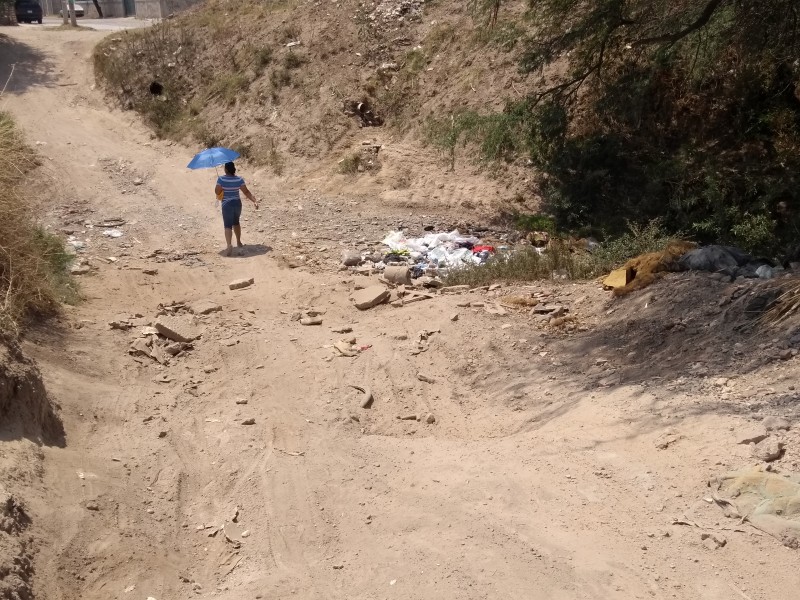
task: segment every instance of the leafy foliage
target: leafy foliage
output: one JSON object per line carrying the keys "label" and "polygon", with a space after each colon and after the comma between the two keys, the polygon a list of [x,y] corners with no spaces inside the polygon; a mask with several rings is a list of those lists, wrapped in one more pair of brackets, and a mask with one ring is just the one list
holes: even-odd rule
{"label": "leafy foliage", "polygon": [[477,142],[485,159],[496,160],[527,156],[542,174],[540,183],[547,206],[560,227],[618,233],[624,231],[628,222],[643,223],[659,217],[670,231],[682,230],[700,240],[738,244],[751,251],[777,254],[797,240],[800,227],[800,6],[795,0],[766,0],[757,3],[732,0],[530,0],[527,37],[518,42],[520,72],[539,75],[539,86],[520,101],[509,103],[501,114],[453,116],[448,138],[438,133],[439,144],[452,148],[459,142]]}

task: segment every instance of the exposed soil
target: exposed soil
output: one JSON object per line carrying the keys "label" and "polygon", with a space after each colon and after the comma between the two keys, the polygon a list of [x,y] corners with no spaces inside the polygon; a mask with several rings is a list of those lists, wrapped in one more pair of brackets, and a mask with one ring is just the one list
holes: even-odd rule
{"label": "exposed soil", "polygon": [[[769,329],[744,313],[750,301],[764,292],[757,283],[726,283],[702,274],[670,275],[646,289],[615,300],[596,283],[552,283],[442,295],[400,308],[385,305],[358,313],[348,296],[369,278],[337,269],[342,249],[371,246],[401,221],[415,234],[428,224],[449,225],[467,219],[445,202],[407,209],[351,194],[347,178],[288,187],[265,171],[241,172],[264,206],[258,213],[245,206],[244,253],[231,259],[221,256],[222,233],[212,194],[213,173],[186,170],[193,150],[154,139],[134,114],[110,109],[93,85],[90,52],[103,34],[19,28],[10,33],[18,43],[1,60],[19,65],[3,101],[44,157],[32,190],[40,196],[42,222],[81,245],[83,303],[28,336],[23,350],[37,361],[48,391],[61,407],[65,444],[25,437],[2,441],[3,464],[25,465],[16,481],[32,524],[24,531],[38,548],[33,586],[38,598],[58,599],[157,598],[377,598],[750,599],[791,600],[798,590],[797,551],[722,512],[708,497],[708,479],[757,462],[739,434],[768,415],[788,417],[792,429],[777,432],[787,451],[772,467],[780,473],[797,472],[800,455],[795,328]],[[128,351],[161,313],[186,318],[201,336],[162,361]],[[527,310],[496,308],[509,293],[567,307],[574,319],[557,328]],[[364,349],[352,357],[337,356],[332,344],[351,335]],[[202,316],[183,309],[204,298],[222,307]],[[302,326],[292,313],[313,310],[323,318],[320,326]],[[375,402],[366,410],[354,385],[371,389]],[[255,284],[232,292],[227,284],[237,278],[254,278]],[[15,51],[38,58],[27,68]],[[707,532],[726,540],[709,545]]]}

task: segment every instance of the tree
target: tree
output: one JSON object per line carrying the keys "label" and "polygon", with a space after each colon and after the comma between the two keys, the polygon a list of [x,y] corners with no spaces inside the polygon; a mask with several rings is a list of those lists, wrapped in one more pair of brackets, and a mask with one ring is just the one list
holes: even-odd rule
{"label": "tree", "polygon": [[754,250],[775,251],[798,231],[800,202],[800,5],[794,0],[601,0],[530,0],[530,22],[537,24],[520,58],[521,71],[541,74],[527,101],[534,123],[561,112],[563,127],[546,129],[538,125],[524,133],[533,158],[547,177],[542,183],[550,207],[563,225],[577,227],[623,228],[626,221],[663,217],[672,228],[685,230],[702,240],[721,240],[742,244]]}

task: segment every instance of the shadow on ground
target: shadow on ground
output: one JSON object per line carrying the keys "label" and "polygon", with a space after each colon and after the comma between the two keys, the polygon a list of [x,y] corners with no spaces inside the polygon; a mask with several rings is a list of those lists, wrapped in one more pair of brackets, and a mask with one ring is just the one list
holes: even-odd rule
{"label": "shadow on ground", "polygon": [[0,86],[5,86],[5,93],[17,94],[22,93],[32,87],[54,85],[53,62],[43,53],[5,34],[0,33]]}
{"label": "shadow on ground", "polygon": [[219,255],[226,258],[246,258],[265,255],[273,250],[271,246],[260,244],[247,244],[241,248],[234,248],[232,255],[228,257],[226,254],[227,250],[224,249],[219,251]]}

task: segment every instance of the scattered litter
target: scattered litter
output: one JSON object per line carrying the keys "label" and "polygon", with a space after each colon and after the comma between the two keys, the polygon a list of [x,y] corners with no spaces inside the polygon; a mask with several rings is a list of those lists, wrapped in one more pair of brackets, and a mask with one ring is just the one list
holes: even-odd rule
{"label": "scattered litter", "polygon": [[123,236],[124,235],[122,231],[118,229],[107,229],[102,232],[104,236],[112,238],[119,238]]}
{"label": "scattered litter", "polygon": [[363,393],[365,397],[361,401],[361,408],[369,408],[372,404],[373,400],[375,399],[370,388],[366,387],[362,387],[359,385],[351,385],[350,387]]}
{"label": "scattered litter", "polygon": [[361,408],[370,408],[374,400],[373,393],[369,387],[363,387],[355,385],[350,385],[350,387],[362,392],[365,395],[360,404]]}

